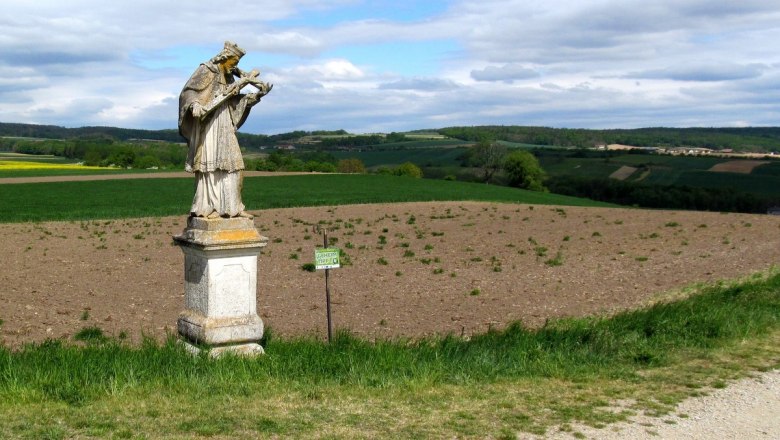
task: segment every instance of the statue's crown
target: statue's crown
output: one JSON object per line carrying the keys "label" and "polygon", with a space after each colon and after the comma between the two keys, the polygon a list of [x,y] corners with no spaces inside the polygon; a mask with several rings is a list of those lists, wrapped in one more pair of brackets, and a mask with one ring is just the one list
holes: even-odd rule
{"label": "statue's crown", "polygon": [[246,51],[238,46],[238,45],[232,42],[228,41],[226,41],[224,45],[224,51],[232,55],[234,55],[240,58],[244,56],[246,53]]}

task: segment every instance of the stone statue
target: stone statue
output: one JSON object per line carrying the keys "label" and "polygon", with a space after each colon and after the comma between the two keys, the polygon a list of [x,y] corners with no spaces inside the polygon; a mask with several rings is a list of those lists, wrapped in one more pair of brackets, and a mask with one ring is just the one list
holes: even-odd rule
{"label": "stone statue", "polygon": [[[195,173],[196,187],[190,215],[212,219],[222,217],[253,217],[247,213],[241,199],[241,193],[244,163],[235,131],[244,123],[252,108],[274,87],[259,80],[257,69],[247,73],[237,68],[237,64],[246,51],[228,40],[217,55],[197,68],[183,88],[179,100],[179,132],[188,142],[189,150],[184,170]],[[241,88],[251,84],[259,90],[255,93],[241,94]]]}

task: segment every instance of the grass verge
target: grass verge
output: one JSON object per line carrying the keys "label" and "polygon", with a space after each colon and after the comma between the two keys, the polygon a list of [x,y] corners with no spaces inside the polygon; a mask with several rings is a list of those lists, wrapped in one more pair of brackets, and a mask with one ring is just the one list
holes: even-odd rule
{"label": "grass verge", "polygon": [[13,351],[0,347],[0,437],[58,438],[77,437],[266,437],[275,435],[320,438],[366,438],[482,437],[513,438],[518,433],[545,433],[552,427],[567,429],[574,422],[601,427],[639,412],[657,415],[669,413],[677,402],[755,370],[780,367],[780,272],[774,270],[739,283],[706,287],[686,298],[604,318],[561,319],[534,331],[517,324],[465,340],[451,336],[420,340],[364,341],[342,332],[330,346],[314,338],[287,340],[270,337],[264,342],[268,355],[254,360],[229,357],[216,360],[188,355],[173,339],[162,345],[149,340],[134,348],[101,336],[93,328],[83,347],[52,340]]}
{"label": "grass verge", "polygon": [[[482,184],[415,179],[393,176],[371,175],[305,175],[299,176],[249,177],[244,180],[243,201],[249,210],[289,207],[373,203],[460,200],[584,206],[614,206],[585,199]],[[82,220],[177,215],[187,215],[194,192],[194,180],[180,178],[43,183],[0,185],[0,205],[14,208],[1,211],[0,222],[15,222],[61,220]]]}

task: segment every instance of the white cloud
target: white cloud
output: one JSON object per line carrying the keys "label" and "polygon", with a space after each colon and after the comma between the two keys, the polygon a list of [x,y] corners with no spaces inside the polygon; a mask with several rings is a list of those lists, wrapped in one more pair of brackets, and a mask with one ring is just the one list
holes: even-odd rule
{"label": "white cloud", "polygon": [[511,82],[515,80],[534,78],[539,76],[539,73],[532,69],[527,68],[520,64],[506,64],[500,67],[496,66],[488,66],[481,70],[471,70],[471,77],[478,81],[498,81]]}
{"label": "white cloud", "polygon": [[[452,1],[447,7],[422,19],[399,21],[380,15],[351,19],[351,7],[368,9],[375,4],[356,0],[270,0],[259,6],[255,1],[238,0],[225,7],[206,2],[73,0],[68,2],[5,0],[0,21],[0,121],[76,125],[114,125],[130,127],[175,128],[178,92],[195,67],[220,49],[224,40],[232,39],[248,50],[251,60],[264,60],[263,78],[276,86],[254,111],[243,131],[271,133],[296,129],[341,128],[357,131],[401,130],[459,124],[528,124],[557,126],[628,127],[658,125],[776,124],[780,109],[780,56],[771,43],[780,39],[780,4],[765,1],[715,2],[703,0],[598,0],[529,2],[525,0]],[[406,74],[399,64],[423,60],[430,66],[426,71]],[[415,57],[390,51],[392,47],[415,48]]]}

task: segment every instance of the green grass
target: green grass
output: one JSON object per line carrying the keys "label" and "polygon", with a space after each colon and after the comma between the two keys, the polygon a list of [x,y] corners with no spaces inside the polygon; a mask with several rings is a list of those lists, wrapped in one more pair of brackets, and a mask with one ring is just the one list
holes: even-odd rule
{"label": "green grass", "polygon": [[[526,432],[542,434],[551,426],[579,422],[597,426],[620,420],[637,411],[661,416],[673,410],[674,404],[708,386],[723,386],[724,382],[760,368],[776,368],[780,363],[780,273],[776,271],[741,282],[704,287],[686,298],[604,318],[576,318],[554,321],[535,331],[516,323],[501,331],[492,331],[466,339],[450,336],[420,340],[364,341],[341,331],[330,345],[314,338],[286,339],[270,337],[264,343],[267,355],[256,359],[192,357],[171,339],[164,346],[148,340],[136,348],[92,335],[83,347],[57,341],[29,345],[14,351],[0,347],[0,437],[102,437],[119,432],[142,436],[226,435],[236,437],[272,436],[316,437],[326,433],[341,438],[497,437]],[[606,410],[611,401],[631,398],[635,403],[619,414]]]}
{"label": "green grass", "polygon": [[[609,205],[584,199],[482,184],[415,179],[391,176],[367,175],[306,175],[298,176],[251,177],[244,180],[243,200],[249,210],[289,207],[373,203],[451,200],[471,200],[516,203],[604,206]],[[0,185],[0,206],[7,207],[0,215],[0,222],[13,222],[59,220],[77,220],[175,215],[187,215],[194,192],[194,180],[179,178],[175,179],[145,179]]]}

